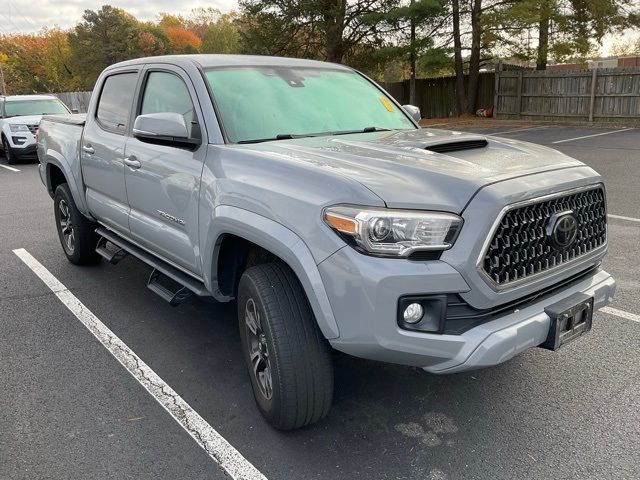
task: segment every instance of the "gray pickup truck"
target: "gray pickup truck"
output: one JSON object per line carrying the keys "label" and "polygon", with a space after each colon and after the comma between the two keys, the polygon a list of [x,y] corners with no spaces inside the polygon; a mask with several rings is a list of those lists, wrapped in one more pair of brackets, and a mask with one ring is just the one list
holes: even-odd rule
{"label": "gray pickup truck", "polygon": [[400,105],[372,81],[350,68],[321,62],[268,57],[203,55],[144,58],[109,66],[98,79],[87,116],[45,116],[40,126],[38,144],[41,178],[54,201],[55,220],[64,253],[73,264],[84,265],[104,259],[115,264],[129,253],[152,267],[147,287],[175,306],[193,295],[236,302],[242,347],[259,411],[278,429],[293,429],[315,422],[328,413],[333,395],[332,349],[369,359],[420,367],[429,372],[445,374],[499,364],[532,347],[558,348],[590,330],[594,311],[612,301],[616,282],[599,266],[607,248],[606,192],[599,174],[582,163],[549,148],[507,139],[420,128],[418,108]]}

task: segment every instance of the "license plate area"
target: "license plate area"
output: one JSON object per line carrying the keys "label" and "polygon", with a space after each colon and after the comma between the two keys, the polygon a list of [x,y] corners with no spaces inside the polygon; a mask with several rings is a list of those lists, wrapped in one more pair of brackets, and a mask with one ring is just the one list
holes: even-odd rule
{"label": "license plate area", "polygon": [[563,300],[545,308],[545,312],[551,319],[548,335],[546,341],[539,346],[546,349],[557,350],[562,346],[587,332],[591,329],[593,316],[593,297],[581,293],[577,293]]}

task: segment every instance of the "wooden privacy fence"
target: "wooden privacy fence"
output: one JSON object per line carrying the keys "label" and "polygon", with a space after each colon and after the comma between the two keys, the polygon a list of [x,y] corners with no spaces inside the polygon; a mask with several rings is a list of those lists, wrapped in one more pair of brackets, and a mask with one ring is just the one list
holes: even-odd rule
{"label": "wooden privacy fence", "polygon": [[640,120],[640,68],[618,68],[611,69],[559,72],[539,71],[515,72],[507,71],[497,73],[495,83],[495,115],[499,118],[509,119],[511,118],[535,120],[565,120],[614,121],[636,119]]}
{"label": "wooden privacy fence", "polygon": [[[421,109],[421,113],[424,118],[441,118],[459,115],[463,113],[457,111],[455,76],[446,76],[416,80],[416,105]],[[478,108],[492,107],[494,100],[495,73],[491,72],[482,72],[479,77]],[[409,80],[401,82],[382,83],[383,88],[402,104],[410,104]],[[468,76],[465,76],[465,86],[468,86]]]}
{"label": "wooden privacy fence", "polygon": [[89,91],[84,91],[82,92],[71,92],[55,93],[54,95],[56,96],[68,107],[73,110],[76,110],[80,113],[86,113],[89,103],[91,92]]}

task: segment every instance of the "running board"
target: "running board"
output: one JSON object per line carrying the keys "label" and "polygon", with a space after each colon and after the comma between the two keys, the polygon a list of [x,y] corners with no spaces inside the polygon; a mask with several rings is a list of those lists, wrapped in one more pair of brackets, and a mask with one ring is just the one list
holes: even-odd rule
{"label": "running board", "polygon": [[172,306],[180,305],[193,295],[193,292],[186,287],[172,280],[158,270],[154,268],[150,275],[147,285],[148,288],[170,304]]}
{"label": "running board", "polygon": [[114,265],[124,258],[128,253],[127,251],[121,248],[116,245],[117,250],[110,249],[107,245],[108,243],[112,243],[104,237],[100,237],[95,250],[100,256],[110,263]]}
{"label": "running board", "polygon": [[[153,268],[147,285],[149,289],[174,306],[183,302],[192,294],[202,297],[211,297],[203,283],[192,277],[119,236],[115,233],[103,227],[98,227],[95,231],[100,237],[96,251],[102,256],[112,263],[115,258],[122,252],[121,257],[117,259],[115,263],[122,259],[127,253],[132,255]],[[105,248],[107,241],[120,249],[114,252]],[[176,288],[168,288],[165,277],[175,284]]]}

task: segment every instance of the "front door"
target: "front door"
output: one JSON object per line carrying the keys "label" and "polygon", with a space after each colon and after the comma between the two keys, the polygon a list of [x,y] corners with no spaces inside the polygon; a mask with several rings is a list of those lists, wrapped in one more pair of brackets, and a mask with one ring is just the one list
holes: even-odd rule
{"label": "front door", "polygon": [[130,114],[139,74],[137,71],[129,71],[110,75],[104,80],[94,116],[87,118],[80,149],[83,179],[86,186],[86,197],[88,206],[93,215],[106,225],[125,236],[129,235],[128,213],[129,209],[125,185],[124,151],[125,145],[125,137],[130,119]]}
{"label": "front door", "polygon": [[[198,204],[201,176],[207,149],[205,142],[194,148],[145,142],[132,136],[127,139],[125,150],[125,181],[130,210],[129,223],[132,239],[182,269],[199,276],[201,272],[198,245]],[[198,137],[203,115],[193,100],[196,96],[191,82],[180,68],[163,65],[156,68],[150,66],[145,70],[138,107],[137,115],[156,113],[178,113],[184,116],[186,125],[190,128],[192,137]]]}

